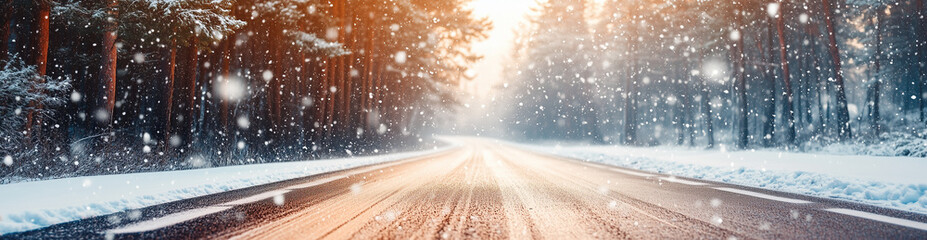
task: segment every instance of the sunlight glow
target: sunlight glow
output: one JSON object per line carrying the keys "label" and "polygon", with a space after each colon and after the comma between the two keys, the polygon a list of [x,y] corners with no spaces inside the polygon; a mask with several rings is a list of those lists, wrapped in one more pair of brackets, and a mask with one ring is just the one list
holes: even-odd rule
{"label": "sunlight glow", "polygon": [[485,58],[474,66],[475,77],[474,81],[461,83],[464,90],[484,97],[490,93],[494,85],[501,84],[504,62],[508,59],[511,52],[514,39],[514,32],[519,24],[537,3],[536,0],[507,0],[503,1],[493,0],[474,0],[469,5],[474,11],[475,15],[488,18],[493,24],[493,29],[489,32],[486,40],[474,44],[473,50]]}

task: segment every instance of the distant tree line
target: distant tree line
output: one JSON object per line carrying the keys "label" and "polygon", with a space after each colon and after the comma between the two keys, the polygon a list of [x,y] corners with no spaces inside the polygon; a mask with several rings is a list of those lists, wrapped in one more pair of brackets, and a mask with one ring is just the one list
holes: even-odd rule
{"label": "distant tree line", "polygon": [[521,34],[513,57],[516,61],[507,69],[504,99],[513,107],[503,119],[513,135],[536,139],[572,136],[594,141],[641,145],[669,144],[714,146],[721,144],[741,149],[756,147],[797,147],[811,143],[867,140],[875,142],[898,134],[918,138],[927,137],[924,92],[927,79],[927,20],[924,1],[858,0],[683,1],[611,0],[600,3],[581,0],[553,0],[542,3]]}
{"label": "distant tree line", "polygon": [[484,38],[489,22],[475,18],[462,0],[6,0],[0,1],[0,63],[5,66],[0,77],[0,85],[18,84],[15,94],[0,96],[3,121],[0,155],[14,160],[2,167],[0,174],[33,177],[84,172],[111,173],[305,159],[309,156],[379,152],[393,146],[415,144],[431,125],[428,119],[456,102],[451,90],[462,79],[469,65],[480,58],[468,49],[471,42]]}

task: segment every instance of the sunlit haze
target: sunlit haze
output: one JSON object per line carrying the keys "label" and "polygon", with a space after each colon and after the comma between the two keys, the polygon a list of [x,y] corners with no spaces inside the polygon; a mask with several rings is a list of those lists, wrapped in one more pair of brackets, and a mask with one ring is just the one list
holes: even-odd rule
{"label": "sunlit haze", "polygon": [[473,50],[484,57],[482,61],[476,64],[473,69],[476,74],[475,79],[471,82],[463,84],[463,89],[483,97],[492,92],[492,87],[502,81],[502,72],[504,68],[504,62],[507,61],[512,49],[515,29],[537,3],[535,0],[507,0],[503,1],[493,0],[475,0],[469,4],[474,10],[475,14],[480,17],[487,17],[493,24],[493,28],[488,34],[488,38],[483,41],[474,44]]}

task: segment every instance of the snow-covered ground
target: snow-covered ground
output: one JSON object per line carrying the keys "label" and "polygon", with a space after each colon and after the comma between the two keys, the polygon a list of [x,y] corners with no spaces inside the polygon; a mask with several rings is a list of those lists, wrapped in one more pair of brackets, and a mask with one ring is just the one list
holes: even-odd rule
{"label": "snow-covered ground", "polygon": [[448,146],[431,150],[352,158],[236,166],[179,171],[110,175],[70,178],[0,185],[0,234],[30,230],[55,224],[134,209],[237,189],[361,166],[392,161],[439,152],[453,146]]}
{"label": "snow-covered ground", "polygon": [[647,171],[769,189],[815,196],[855,201],[875,205],[916,212],[927,213],[927,159],[911,157],[886,157],[872,156],[781,152],[768,150],[744,151],[705,150],[676,147],[651,148],[618,146],[542,145],[519,145],[535,151],[572,158]]}

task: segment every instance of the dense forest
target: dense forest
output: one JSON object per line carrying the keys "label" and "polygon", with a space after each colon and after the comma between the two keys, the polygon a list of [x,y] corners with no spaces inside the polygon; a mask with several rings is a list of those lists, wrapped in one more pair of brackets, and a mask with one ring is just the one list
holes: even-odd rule
{"label": "dense forest", "polygon": [[489,22],[474,16],[462,0],[0,0],[0,91],[0,154],[4,159],[0,177],[44,178],[81,174],[115,173],[297,160],[330,155],[368,154],[417,145],[434,126],[428,119],[456,105],[454,86],[466,79],[462,73],[479,57],[470,50],[470,43],[484,38]]}
{"label": "dense forest", "polygon": [[[370,154],[422,146],[433,132],[453,133],[457,126],[442,125],[442,119],[479,116],[453,115],[464,104],[459,85],[475,76],[469,67],[481,58],[469,46],[485,38],[491,23],[475,16],[463,0],[0,0],[0,156],[3,160],[0,177],[41,178],[73,175],[164,170],[297,160],[342,155]],[[927,156],[927,111],[924,98],[927,79],[927,20],[924,0],[738,0],[734,1],[672,0],[543,0],[516,34],[515,47],[489,110],[505,136],[536,140],[574,140],[642,146],[671,145],[732,149],[776,148],[804,150],[835,144],[888,145],[892,155]]]}
{"label": "dense forest", "polygon": [[695,0],[607,0],[603,1],[561,0],[542,2],[520,33],[512,57],[514,63],[505,70],[508,81],[499,87],[506,93],[499,98],[511,107],[501,119],[508,127],[508,134],[530,139],[557,139],[566,138],[633,145],[723,146],[735,149],[776,147],[800,150],[835,143],[857,143],[865,145],[892,145],[894,155],[927,156],[927,118],[924,96],[927,73],[927,20],[924,0],[790,0],[768,1],[746,0],[727,1]]}

